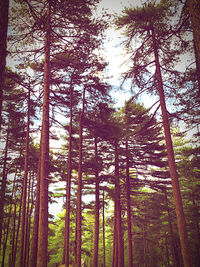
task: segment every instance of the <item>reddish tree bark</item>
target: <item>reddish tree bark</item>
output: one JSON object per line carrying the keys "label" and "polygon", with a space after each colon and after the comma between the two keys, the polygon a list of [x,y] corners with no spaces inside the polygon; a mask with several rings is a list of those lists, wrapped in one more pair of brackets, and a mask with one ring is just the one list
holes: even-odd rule
{"label": "reddish tree bark", "polygon": [[50,30],[51,32],[50,25],[50,16],[51,16],[50,12],[51,6],[49,1],[49,3],[46,21],[46,27],[45,48],[44,71],[44,77],[43,100],[43,109],[42,122],[41,145],[41,164],[40,175],[41,173],[40,182],[40,197],[39,220],[38,245],[37,266],[40,267],[46,267],[48,260],[48,201],[48,186],[49,164],[49,108],[50,74]]}
{"label": "reddish tree bark", "polygon": [[191,267],[191,261],[190,256],[188,239],[187,234],[185,218],[183,208],[179,182],[178,177],[178,173],[177,173],[173,147],[171,136],[170,128],[166,106],[163,85],[162,77],[159,59],[157,44],[153,26],[151,31],[152,33],[153,46],[156,66],[156,72],[158,85],[158,89],[160,100],[160,104],[161,108],[163,125],[165,137],[167,151],[170,174],[172,182],[172,187],[175,206],[176,214],[177,219],[178,229],[181,245],[181,249],[184,265],[186,267]]}

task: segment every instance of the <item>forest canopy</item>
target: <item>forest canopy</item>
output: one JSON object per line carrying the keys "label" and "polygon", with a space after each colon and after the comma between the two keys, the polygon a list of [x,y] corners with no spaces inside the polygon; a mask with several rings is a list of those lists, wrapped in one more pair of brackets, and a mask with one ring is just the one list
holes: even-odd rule
{"label": "forest canopy", "polygon": [[200,259],[200,148],[199,144],[200,102],[200,30],[200,3],[196,0],[124,1],[124,3],[112,2],[112,8],[106,1],[94,0],[5,0],[0,2],[0,169],[0,263],[2,267],[53,267],[57,266],[122,267],[198,266]]}

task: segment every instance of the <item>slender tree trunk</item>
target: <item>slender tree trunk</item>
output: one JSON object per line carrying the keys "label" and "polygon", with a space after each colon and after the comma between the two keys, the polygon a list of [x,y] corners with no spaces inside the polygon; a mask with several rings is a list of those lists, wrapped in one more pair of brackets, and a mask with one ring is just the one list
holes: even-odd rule
{"label": "slender tree trunk", "polygon": [[121,216],[121,212],[120,193],[120,186],[119,167],[119,156],[118,147],[118,143],[119,142],[115,141],[115,188],[116,198],[115,202],[116,208],[116,221],[117,239],[118,248],[117,251],[118,263],[118,267],[123,267],[124,265],[124,259],[123,240],[122,225]]}
{"label": "slender tree trunk", "polygon": [[77,213],[77,208],[76,210],[76,215],[75,222],[76,226],[75,233],[75,237],[74,252],[74,264],[76,267],[77,263],[77,222],[78,218]]}
{"label": "slender tree trunk", "polygon": [[133,259],[132,250],[133,252],[132,243],[132,237],[131,220],[131,214],[130,191],[130,184],[129,167],[129,157],[128,155],[129,151],[128,142],[128,138],[126,138],[126,187],[127,205],[127,216],[128,234],[128,260],[129,258],[128,265],[129,267],[133,267]]}
{"label": "slender tree trunk", "polygon": [[153,27],[152,28],[152,36],[154,52],[156,67],[156,72],[158,85],[158,89],[160,100],[161,109],[162,115],[163,125],[167,150],[169,168],[172,181],[172,187],[176,213],[177,219],[178,229],[181,245],[181,250],[183,258],[184,266],[187,267],[191,267],[191,263],[190,256],[188,239],[187,234],[185,218],[183,208],[178,177],[178,173],[177,173],[173,147],[171,136],[170,128],[166,106],[163,85],[161,71],[160,67],[158,51],[155,35]]}
{"label": "slender tree trunk", "polygon": [[104,198],[105,200],[104,193],[104,189],[103,191],[103,206],[102,210],[103,216],[103,267],[106,267],[106,263],[105,258],[106,260],[105,245],[105,213],[104,209],[105,211],[105,207]]}
{"label": "slender tree trunk", "polygon": [[40,180],[41,162],[41,154],[40,152],[38,163],[37,182],[36,192],[35,209],[34,215],[33,230],[31,244],[31,249],[30,256],[29,267],[36,267],[37,265],[37,259],[38,245],[38,241],[39,223],[39,217],[40,199]]}
{"label": "slender tree trunk", "polygon": [[34,187],[34,173],[32,173],[32,184],[30,185],[31,187],[31,203],[30,210],[28,218],[28,224],[27,233],[28,231],[27,236],[27,256],[26,265],[27,267],[29,266],[30,254],[30,239],[31,223],[31,219],[33,210],[34,202],[34,191],[33,193]]}
{"label": "slender tree trunk", "polygon": [[9,0],[1,0],[0,3],[0,131],[1,133],[2,115],[2,107],[3,97],[3,93],[5,82],[5,74],[6,64],[7,46],[7,39],[8,21],[8,16],[9,4]]}
{"label": "slender tree trunk", "polygon": [[3,223],[4,213],[5,195],[6,189],[7,177],[7,173],[6,169],[7,163],[8,147],[9,143],[9,127],[8,125],[6,140],[4,156],[3,164],[2,179],[1,187],[0,198],[0,252],[1,250],[1,241],[2,237]]}
{"label": "slender tree trunk", "polygon": [[168,221],[170,237],[171,248],[173,260],[173,266],[175,267],[179,267],[179,262],[177,253],[175,245],[174,235],[173,231],[172,222],[171,216],[168,203],[167,193],[166,190],[164,190],[166,206],[168,217]]}
{"label": "slender tree trunk", "polygon": [[29,163],[29,142],[30,122],[30,88],[28,91],[28,103],[27,122],[26,134],[25,153],[24,173],[23,185],[22,190],[22,210],[21,225],[20,242],[19,261],[19,265],[21,266],[25,266],[25,242],[25,235],[26,215],[26,208],[27,188],[28,173]]}
{"label": "slender tree trunk", "polygon": [[12,245],[11,260],[9,266],[10,267],[14,267],[13,263],[14,259],[15,242],[15,238],[16,226],[16,208],[17,206],[15,201],[14,203],[14,211],[13,220],[13,224],[12,239]]}
{"label": "slender tree trunk", "polygon": [[48,203],[48,186],[49,164],[49,111],[50,77],[50,30],[51,32],[50,25],[50,15],[51,17],[50,11],[51,7],[49,3],[46,26],[45,52],[44,69],[44,78],[43,101],[43,113],[42,122],[41,145],[41,167],[40,174],[41,172],[40,183],[40,197],[39,220],[39,225],[38,244],[37,267],[46,267],[48,262]]}
{"label": "slender tree trunk", "polygon": [[70,246],[69,248],[70,232],[70,211],[71,191],[71,181],[72,165],[71,167],[72,159],[72,121],[73,113],[72,115],[73,109],[73,104],[72,106],[73,96],[73,87],[72,83],[73,79],[73,75],[72,74],[70,85],[70,113],[69,132],[69,142],[68,161],[68,170],[67,174],[66,193],[66,208],[65,227],[65,237],[64,246],[63,257],[65,265],[67,267],[69,267],[69,254]]}
{"label": "slender tree trunk", "polygon": [[83,99],[82,110],[80,115],[79,130],[79,158],[78,175],[78,179],[77,198],[77,267],[81,267],[81,250],[82,242],[81,238],[82,232],[82,209],[81,210],[82,202],[82,152],[83,134],[83,120],[85,104],[85,88],[84,86],[83,93]]}
{"label": "slender tree trunk", "polygon": [[29,226],[30,210],[30,193],[31,187],[30,189],[31,185],[31,173],[30,171],[29,176],[28,191],[26,212],[26,216],[25,233],[25,238],[24,242],[25,240],[24,247],[25,245],[24,252],[24,265],[25,267],[27,266],[27,262],[29,255],[28,257],[29,245]]}
{"label": "slender tree trunk", "polygon": [[95,173],[95,199],[95,228],[94,245],[93,262],[93,267],[98,267],[98,255],[99,237],[99,211],[100,207],[99,192],[99,182],[98,165],[98,141],[96,135],[95,138],[95,160],[96,164]]}
{"label": "slender tree trunk", "polygon": [[166,265],[167,267],[170,266],[169,254],[168,245],[168,240],[167,236],[168,238],[166,231],[165,233],[165,241],[166,255]]}
{"label": "slender tree trunk", "polygon": [[144,219],[143,232],[144,248],[144,266],[147,267],[148,267],[148,246],[147,231],[147,225],[146,216],[145,214]]}
{"label": "slender tree trunk", "polygon": [[20,228],[21,216],[22,200],[22,196],[21,194],[20,203],[18,218],[18,221],[16,235],[15,243],[14,248],[14,252],[13,263],[13,267],[15,266],[16,258],[18,243],[19,232]]}
{"label": "slender tree trunk", "polygon": [[116,205],[115,203],[114,212],[114,220],[113,235],[113,242],[112,257],[112,267],[118,267],[118,245],[117,230],[117,210]]}

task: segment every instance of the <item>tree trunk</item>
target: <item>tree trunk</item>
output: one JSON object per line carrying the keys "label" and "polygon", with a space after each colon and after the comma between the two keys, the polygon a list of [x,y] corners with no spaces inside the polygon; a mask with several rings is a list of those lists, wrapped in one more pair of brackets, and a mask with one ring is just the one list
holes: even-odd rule
{"label": "tree trunk", "polygon": [[173,266],[175,267],[179,267],[179,262],[177,253],[174,239],[174,235],[173,231],[172,222],[171,216],[168,203],[167,194],[166,190],[164,190],[166,206],[166,208],[168,216],[168,221],[170,237],[171,248],[173,261]]}
{"label": "tree trunk", "polygon": [[168,245],[168,237],[166,231],[165,233],[165,241],[166,255],[166,265],[167,267],[170,266],[169,254]]}
{"label": "tree trunk", "polygon": [[73,109],[72,111],[73,105],[72,107],[73,93],[73,87],[72,83],[73,79],[73,75],[72,74],[70,85],[70,113],[69,132],[69,142],[68,161],[67,181],[66,186],[66,208],[65,227],[65,237],[63,255],[63,260],[64,258],[63,265],[65,262],[65,266],[68,267],[69,267],[69,253],[70,247],[69,249],[70,230],[70,210],[71,190],[71,179],[72,165],[71,167],[72,159],[72,121],[73,113],[72,115]]}
{"label": "tree trunk", "polygon": [[1,187],[0,198],[0,252],[1,250],[1,243],[2,237],[3,223],[4,213],[5,195],[6,190],[7,176],[7,170],[6,172],[7,160],[8,149],[9,139],[9,127],[8,125],[6,140],[4,156],[3,164],[2,179]]}
{"label": "tree trunk", "polygon": [[82,110],[80,115],[79,130],[79,158],[78,175],[78,179],[77,198],[77,267],[81,267],[81,250],[82,242],[81,238],[82,230],[82,217],[81,219],[82,213],[81,207],[82,205],[82,152],[83,134],[83,122],[82,122],[84,114],[85,102],[85,88],[84,86],[83,93],[83,99]]}
{"label": "tree trunk", "polygon": [[34,191],[33,193],[34,187],[34,172],[32,176],[31,192],[31,205],[29,214],[28,219],[28,227],[27,232],[28,230],[27,239],[27,245],[28,243],[27,247],[28,245],[27,258],[26,265],[27,267],[29,266],[30,254],[30,237],[31,225],[31,221],[33,209],[34,203]]}
{"label": "tree trunk", "polygon": [[95,228],[94,245],[93,262],[93,267],[98,267],[98,254],[99,236],[99,211],[100,207],[99,194],[99,183],[98,166],[98,141],[96,135],[95,138],[95,161],[96,165],[95,174],[95,210]]}
{"label": "tree trunk", "polygon": [[38,163],[37,183],[36,193],[35,208],[34,216],[33,229],[31,244],[31,249],[30,256],[29,267],[36,267],[37,265],[37,260],[38,244],[38,240],[39,222],[39,217],[40,199],[40,180],[41,162],[41,154],[40,152]]}
{"label": "tree trunk", "polygon": [[104,189],[103,192],[103,206],[102,204],[103,208],[102,206],[103,220],[103,267],[106,267],[106,262],[105,261],[106,257],[105,252],[105,211],[103,210],[105,210],[104,195]]}
{"label": "tree trunk", "polygon": [[9,267],[14,267],[13,260],[14,262],[14,258],[15,244],[15,240],[16,224],[16,207],[17,205],[15,201],[14,204],[14,211],[13,220],[12,239],[12,248],[11,257],[11,261],[9,265]]}
{"label": "tree trunk", "polygon": [[28,257],[29,257],[28,253],[29,249],[29,226],[30,210],[30,198],[31,182],[31,171],[29,174],[28,194],[27,199],[26,215],[25,234],[24,247],[25,245],[24,252],[24,266],[26,267],[27,265]]}
{"label": "tree trunk", "polygon": [[147,224],[146,215],[144,215],[144,219],[143,230],[144,250],[144,267],[148,267],[148,245],[147,230]]}
{"label": "tree trunk", "polygon": [[44,78],[43,101],[43,111],[42,122],[41,145],[41,167],[40,174],[41,172],[40,183],[40,197],[39,220],[39,227],[38,242],[38,246],[37,267],[46,267],[48,260],[48,201],[48,186],[49,164],[49,111],[50,77],[50,15],[51,17],[50,11],[51,7],[49,3],[46,26],[45,52],[44,67]]}
{"label": "tree trunk", "polygon": [[8,21],[8,16],[9,4],[9,0],[1,0],[0,3],[0,131],[1,133],[2,115],[2,107],[3,97],[3,93],[5,82],[5,74],[6,64],[7,46],[7,39]]}
{"label": "tree trunk", "polygon": [[118,267],[118,245],[117,230],[117,216],[116,205],[115,203],[114,212],[114,220],[113,235],[113,241],[112,256],[112,267]]}
{"label": "tree trunk", "polygon": [[132,237],[131,220],[131,214],[130,191],[130,184],[129,167],[129,157],[128,155],[129,151],[128,142],[128,138],[126,138],[126,187],[127,205],[127,216],[128,234],[128,260],[129,258],[128,265],[129,267],[133,267],[133,259],[132,250],[133,252],[132,243]]}
{"label": "tree trunk", "polygon": [[16,235],[15,243],[14,248],[13,262],[11,263],[13,263],[13,267],[15,266],[16,258],[17,250],[18,240],[20,227],[21,217],[22,200],[22,195],[21,194],[20,205],[19,210],[18,221]]}
{"label": "tree trunk", "polygon": [[116,208],[116,224],[117,242],[118,246],[117,247],[118,267],[123,267],[124,265],[124,258],[123,241],[122,227],[121,216],[121,212],[120,193],[120,186],[119,167],[119,156],[118,147],[118,143],[119,142],[115,141],[115,190],[116,198],[115,202]]}
{"label": "tree trunk", "polygon": [[171,136],[170,128],[166,106],[164,92],[161,72],[157,45],[154,30],[152,25],[152,36],[154,52],[156,67],[156,71],[160,101],[162,116],[163,125],[167,150],[169,169],[172,182],[173,195],[174,199],[176,213],[177,219],[178,229],[181,245],[181,250],[183,258],[184,266],[186,267],[190,267],[191,265],[189,246],[187,235],[186,225],[181,196],[179,183],[177,169],[176,171],[176,166],[172,141]]}
{"label": "tree trunk", "polygon": [[30,88],[28,91],[28,103],[27,122],[26,134],[25,153],[24,173],[23,185],[22,190],[22,210],[21,225],[20,242],[19,261],[19,265],[21,266],[25,266],[25,235],[26,215],[26,208],[27,188],[28,173],[29,163],[29,142],[30,122]]}
{"label": "tree trunk", "polygon": [[74,252],[74,264],[76,267],[77,263],[77,222],[78,218],[77,213],[77,206],[76,208],[76,215],[75,222],[76,226],[75,233],[75,237]]}

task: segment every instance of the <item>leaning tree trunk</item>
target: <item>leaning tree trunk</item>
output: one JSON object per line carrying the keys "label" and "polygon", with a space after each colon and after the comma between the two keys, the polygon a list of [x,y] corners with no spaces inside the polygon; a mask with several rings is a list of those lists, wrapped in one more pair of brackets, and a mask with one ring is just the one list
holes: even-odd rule
{"label": "leaning tree trunk", "polygon": [[25,252],[25,235],[26,215],[26,208],[27,188],[28,173],[29,163],[29,142],[30,122],[30,89],[29,87],[28,94],[28,103],[27,122],[26,135],[25,150],[25,154],[24,171],[24,175],[22,191],[22,212],[21,223],[20,242],[19,261],[19,266],[25,266],[25,257],[26,259]]}
{"label": "leaning tree trunk", "polygon": [[73,105],[72,106],[73,96],[73,83],[72,85],[73,80],[73,76],[72,74],[70,85],[70,113],[69,132],[69,144],[68,159],[67,174],[66,193],[66,208],[65,227],[65,237],[63,255],[63,263],[65,263],[65,266],[68,267],[69,265],[69,254],[70,246],[69,248],[70,230],[70,211],[71,191],[71,181],[72,165],[71,167],[72,159],[72,119],[73,113],[72,115],[73,109],[72,111]]}
{"label": "leaning tree trunk", "polygon": [[49,164],[49,111],[50,77],[50,19],[50,7],[51,9],[50,2],[49,3],[46,26],[45,52],[44,67],[44,78],[43,101],[43,112],[42,121],[41,144],[41,167],[40,171],[41,175],[40,180],[40,198],[39,219],[38,245],[37,267],[46,267],[48,260],[48,201],[48,186]]}
{"label": "leaning tree trunk", "polygon": [[132,250],[133,252],[132,243],[132,237],[131,220],[131,205],[130,200],[131,202],[130,195],[130,183],[129,166],[129,154],[128,156],[129,151],[128,142],[128,138],[126,138],[126,194],[127,200],[126,198],[127,204],[127,216],[128,234],[128,265],[129,267],[133,267],[133,259]]}
{"label": "leaning tree trunk", "polygon": [[80,115],[79,128],[79,158],[78,175],[78,179],[77,198],[77,267],[81,267],[81,253],[82,241],[81,237],[82,233],[82,217],[81,219],[82,213],[81,207],[82,205],[82,153],[83,135],[83,120],[85,105],[85,88],[84,86],[83,93],[83,97],[82,110]]}
{"label": "leaning tree trunk", "polygon": [[188,239],[187,234],[185,218],[183,208],[182,200],[180,191],[180,187],[178,178],[178,174],[176,168],[173,146],[171,136],[170,128],[166,106],[161,71],[159,59],[158,50],[156,39],[153,27],[152,25],[152,36],[154,53],[156,66],[156,73],[157,77],[158,89],[160,100],[160,104],[161,108],[163,125],[165,136],[166,145],[167,151],[170,174],[172,182],[172,187],[175,206],[177,221],[178,229],[181,245],[181,249],[184,265],[186,267],[190,267],[191,264]]}
{"label": "leaning tree trunk", "polygon": [[175,244],[173,229],[172,224],[172,220],[169,207],[168,203],[167,192],[168,191],[164,190],[165,200],[166,204],[166,208],[168,216],[168,221],[170,237],[171,248],[173,261],[173,266],[175,267],[179,267],[179,264],[177,252]]}
{"label": "leaning tree trunk", "polygon": [[8,21],[8,16],[9,4],[9,0],[1,0],[0,3],[0,130],[1,132],[2,116],[2,107],[3,97],[3,93],[5,82],[5,70],[6,66],[7,44],[7,39]]}
{"label": "leaning tree trunk", "polygon": [[94,244],[93,262],[93,267],[98,267],[98,254],[99,236],[99,211],[100,207],[99,192],[99,182],[98,165],[98,140],[96,136],[95,137],[95,161],[96,165],[95,170],[95,227]]}

